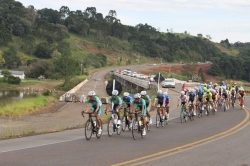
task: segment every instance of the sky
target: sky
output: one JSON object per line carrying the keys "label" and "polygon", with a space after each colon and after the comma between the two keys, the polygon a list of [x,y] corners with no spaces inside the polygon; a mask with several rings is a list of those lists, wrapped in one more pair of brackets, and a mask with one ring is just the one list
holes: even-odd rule
{"label": "sky", "polygon": [[191,35],[196,36],[199,34],[203,34],[203,36],[209,35],[212,37],[212,41],[219,42],[222,40],[228,39],[230,43],[241,42],[250,42],[250,0],[41,0],[43,1],[35,0],[18,0],[25,6],[33,5],[36,9],[51,8],[55,10],[59,10],[61,6],[68,6],[71,11],[80,10],[84,11],[88,7],[96,7],[98,13],[102,13],[104,16],[108,15],[109,10],[116,10],[117,18],[120,19],[122,24],[134,26],[140,23],[144,24],[146,23],[158,29],[162,32],[167,32],[167,29],[171,29],[176,33],[182,33],[186,31]]}

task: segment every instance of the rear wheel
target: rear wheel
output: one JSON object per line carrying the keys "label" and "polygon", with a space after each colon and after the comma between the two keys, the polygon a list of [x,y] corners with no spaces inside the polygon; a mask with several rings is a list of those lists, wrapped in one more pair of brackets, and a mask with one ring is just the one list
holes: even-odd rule
{"label": "rear wheel", "polygon": [[111,137],[113,134],[114,126],[112,120],[112,118],[110,118],[108,122],[107,127],[108,135]]}
{"label": "rear wheel", "polygon": [[157,111],[156,118],[156,127],[158,128],[160,125],[160,120],[159,111]]}
{"label": "rear wheel", "polygon": [[184,115],[184,110],[182,108],[180,115],[180,119],[182,124],[184,121],[185,116]]}
{"label": "rear wheel", "polygon": [[127,119],[125,115],[124,115],[122,119],[122,131],[124,132],[126,130],[127,124]]}
{"label": "rear wheel", "polygon": [[100,134],[99,135],[98,131],[97,129],[96,136],[98,139],[102,136],[103,127],[102,124],[102,120],[100,118],[101,126],[98,128],[102,128],[100,129],[102,130]]}
{"label": "rear wheel", "polygon": [[121,124],[117,125],[116,131],[118,136],[119,134],[120,136],[123,126],[122,122]]}
{"label": "rear wheel", "polygon": [[85,124],[85,136],[87,140],[90,140],[92,136],[93,132],[93,127],[91,122],[89,118]]}
{"label": "rear wheel", "polygon": [[139,121],[135,120],[131,123],[133,123],[132,126],[132,135],[135,140],[137,139],[140,131],[139,130]]}

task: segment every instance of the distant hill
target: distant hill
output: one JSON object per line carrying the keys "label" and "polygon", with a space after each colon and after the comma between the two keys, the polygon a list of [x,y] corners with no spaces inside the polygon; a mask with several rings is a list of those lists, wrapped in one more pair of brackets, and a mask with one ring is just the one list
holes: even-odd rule
{"label": "distant hill", "polygon": [[[187,62],[210,61],[214,62],[210,72],[211,74],[221,76],[226,78],[249,79],[246,75],[248,70],[245,64],[249,57],[244,43],[229,44],[228,40],[224,40],[220,43],[212,43],[209,34],[205,38],[201,33],[196,36],[191,36],[187,32],[181,33],[172,33],[171,30],[166,33],[160,32],[152,26],[147,24],[139,24],[135,26],[129,26],[121,24],[121,21],[115,10],[110,10],[107,16],[97,12],[96,7],[88,7],[84,10],[71,11],[69,7],[63,6],[58,10],[46,8],[37,11],[34,6],[24,7],[20,2],[12,0],[7,1],[0,0],[0,66],[3,68],[20,68],[26,71],[28,77],[37,77],[41,75],[52,78],[65,78],[65,80],[74,75],[80,75],[86,68],[97,68],[109,65],[125,65],[143,63],[150,63],[156,59],[164,60],[162,62],[177,62],[182,61]],[[232,72],[233,66],[237,66],[237,70]],[[242,59],[244,53],[244,62]],[[82,65],[82,70],[79,69]]]}

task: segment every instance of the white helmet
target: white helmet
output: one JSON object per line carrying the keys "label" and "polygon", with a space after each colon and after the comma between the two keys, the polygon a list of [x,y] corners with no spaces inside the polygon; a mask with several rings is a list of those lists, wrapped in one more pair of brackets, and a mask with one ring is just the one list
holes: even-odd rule
{"label": "white helmet", "polygon": [[167,92],[163,92],[163,93],[166,97],[168,94]]}
{"label": "white helmet", "polygon": [[88,96],[95,96],[96,95],[95,91],[90,91],[88,94]]}
{"label": "white helmet", "polygon": [[158,94],[162,94],[162,90],[158,90],[157,93]]}
{"label": "white helmet", "polygon": [[186,93],[183,91],[181,91],[180,94],[183,95]]}
{"label": "white helmet", "polygon": [[129,95],[129,93],[128,92],[124,92],[123,96],[124,95],[126,97],[130,96]]}
{"label": "white helmet", "polygon": [[144,96],[148,93],[145,91],[141,91],[141,93],[140,94]]}
{"label": "white helmet", "polygon": [[119,92],[117,91],[119,90],[113,90],[112,93],[112,95],[117,96]]}
{"label": "white helmet", "polygon": [[138,93],[137,92],[134,96],[135,100],[137,98],[141,98],[141,95]]}

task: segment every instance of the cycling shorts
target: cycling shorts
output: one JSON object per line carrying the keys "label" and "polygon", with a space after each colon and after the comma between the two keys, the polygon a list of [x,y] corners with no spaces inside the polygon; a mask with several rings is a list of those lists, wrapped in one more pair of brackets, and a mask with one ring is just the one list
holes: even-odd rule
{"label": "cycling shorts", "polygon": [[147,110],[146,106],[143,111],[142,108],[142,107],[137,106],[136,109],[139,109],[137,110],[142,111],[141,114],[142,112],[142,116],[146,116]]}
{"label": "cycling shorts", "polygon": [[118,106],[122,106],[118,104],[114,104],[113,111],[112,109],[112,114],[116,114],[118,112],[116,110]]}
{"label": "cycling shorts", "polygon": [[184,102],[181,102],[181,105],[185,105],[186,104],[185,100]]}
{"label": "cycling shorts", "polygon": [[[102,106],[100,106],[97,112],[97,115],[100,116],[102,112]],[[89,109],[92,110],[94,112],[95,111],[97,107],[93,107],[93,106]]]}
{"label": "cycling shorts", "polygon": [[204,98],[198,98],[198,101],[201,102],[202,102],[202,99]]}

